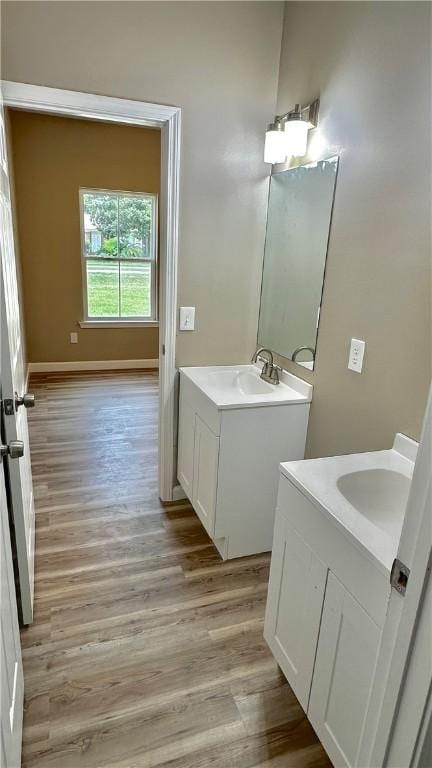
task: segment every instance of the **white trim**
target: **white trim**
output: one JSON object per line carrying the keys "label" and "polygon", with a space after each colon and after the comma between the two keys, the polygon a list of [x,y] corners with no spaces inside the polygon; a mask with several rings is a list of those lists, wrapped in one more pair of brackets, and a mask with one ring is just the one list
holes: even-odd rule
{"label": "white trim", "polygon": [[184,491],[181,485],[179,484],[178,484],[174,486],[173,491],[173,501],[184,500],[182,499],[187,499],[187,496]]}
{"label": "white trim", "polygon": [[159,359],[131,359],[129,360],[111,360],[81,361],[37,362],[29,362],[28,367],[29,373],[75,371],[119,370],[136,369],[159,369]]}
{"label": "white trim", "polygon": [[41,112],[108,121],[143,125],[149,127],[159,128],[180,111],[178,107],[100,95],[17,82],[3,80],[1,84],[4,104],[11,107]]}
{"label": "white trim", "polygon": [[161,164],[160,267],[160,304],[159,309],[160,331],[159,337],[160,351],[160,410],[159,453],[159,495],[163,501],[171,501],[175,483],[174,440],[176,405],[175,389],[176,379],[175,356],[177,285],[180,149],[181,111],[178,107],[162,105],[132,100],[53,88],[9,81],[2,81],[1,85],[6,106],[39,112],[160,128],[162,141]]}
{"label": "white trim", "polygon": [[167,170],[162,175],[160,219],[164,224],[160,229],[160,307],[159,317],[160,323],[159,344],[160,378],[159,453],[159,493],[162,501],[171,501],[173,487],[177,484],[174,453],[176,444],[177,404],[176,389],[177,373],[175,364],[177,313],[178,232],[179,212],[179,176],[181,114],[179,109],[162,130],[161,161],[162,168]]}
{"label": "white trim", "polygon": [[115,320],[111,321],[107,319],[102,320],[95,320],[79,321],[78,325],[84,329],[91,329],[100,328],[104,329],[123,328],[146,328],[159,327],[159,322],[154,320],[137,320],[139,321]]}

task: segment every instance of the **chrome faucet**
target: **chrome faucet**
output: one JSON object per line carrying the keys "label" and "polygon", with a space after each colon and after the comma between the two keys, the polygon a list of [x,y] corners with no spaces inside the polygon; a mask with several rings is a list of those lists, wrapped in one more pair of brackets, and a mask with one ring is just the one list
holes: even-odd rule
{"label": "chrome faucet", "polygon": [[297,355],[301,352],[304,351],[308,351],[311,353],[312,357],[312,362],[314,362],[315,358],[315,351],[312,347],[306,346],[301,346],[294,350],[291,358],[293,362],[296,362]]}
{"label": "chrome faucet", "polygon": [[282,369],[274,363],[273,353],[269,349],[261,347],[255,353],[252,358],[252,363],[255,363],[259,360],[263,361],[264,365],[263,365],[260,377],[265,381],[274,385],[279,385],[279,371]]}

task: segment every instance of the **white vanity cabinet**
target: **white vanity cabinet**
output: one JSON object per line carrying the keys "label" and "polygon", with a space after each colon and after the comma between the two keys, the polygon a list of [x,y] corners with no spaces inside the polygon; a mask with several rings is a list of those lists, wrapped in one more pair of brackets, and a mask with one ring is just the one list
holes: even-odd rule
{"label": "white vanity cabinet", "polygon": [[363,729],[390,589],[388,576],[323,515],[321,510],[285,477],[281,475],[278,497],[264,635],[274,655],[334,765],[352,768],[359,765],[358,759]]}
{"label": "white vanity cabinet", "polygon": [[[181,485],[192,504],[207,532],[210,536],[214,534],[219,457],[219,440],[220,420],[217,411],[197,396],[189,382],[184,382],[181,378],[179,404],[178,461],[178,478]],[[205,419],[210,422],[211,428],[198,414],[198,410]]]}
{"label": "white vanity cabinet", "polygon": [[178,465],[177,470],[179,482],[188,497],[192,499],[193,483],[194,451],[195,429],[195,412],[189,400],[180,393],[179,417],[178,440]]}
{"label": "white vanity cabinet", "polygon": [[363,727],[366,715],[381,635],[381,630],[330,570],[326,589],[308,712],[310,721],[332,760],[336,766],[357,766]]}
{"label": "white vanity cabinet", "polygon": [[[178,453],[178,479],[204,527],[224,559],[232,558],[271,550],[278,481],[278,468],[280,461],[303,457],[305,444],[311,392],[310,385],[299,382],[300,392],[283,383],[279,389],[269,384],[268,398],[278,397],[280,401],[266,401],[267,392],[249,395],[235,389],[236,373],[231,378],[231,368],[214,369],[219,381],[225,372],[232,389],[220,395],[209,386],[207,392],[204,369],[180,369]],[[240,371],[240,384],[258,389],[262,384],[258,372],[251,371],[252,366],[238,366],[234,371]],[[297,377],[291,377],[293,386]]]}
{"label": "white vanity cabinet", "polygon": [[196,413],[195,420],[193,466],[193,476],[192,497],[193,505],[208,533],[212,535],[215,527],[216,499],[218,480],[219,448],[219,439]]}
{"label": "white vanity cabinet", "polygon": [[327,568],[290,525],[285,516],[277,514],[275,524],[265,630],[265,637],[304,710],[307,710],[315,657],[316,648],[327,576]]}

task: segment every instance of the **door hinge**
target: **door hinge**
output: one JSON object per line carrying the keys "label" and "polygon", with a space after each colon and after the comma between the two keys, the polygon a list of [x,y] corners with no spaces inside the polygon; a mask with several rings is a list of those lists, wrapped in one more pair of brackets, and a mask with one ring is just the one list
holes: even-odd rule
{"label": "door hinge", "polygon": [[165,356],[165,344],[162,344],[162,355]]}
{"label": "door hinge", "polygon": [[11,398],[4,398],[2,402],[3,406],[4,414],[8,416],[14,415],[15,411],[15,407],[14,400]]}
{"label": "door hinge", "polygon": [[395,557],[392,567],[390,576],[390,580],[391,586],[403,596],[405,596],[408,581],[410,573],[410,569],[402,562]]}

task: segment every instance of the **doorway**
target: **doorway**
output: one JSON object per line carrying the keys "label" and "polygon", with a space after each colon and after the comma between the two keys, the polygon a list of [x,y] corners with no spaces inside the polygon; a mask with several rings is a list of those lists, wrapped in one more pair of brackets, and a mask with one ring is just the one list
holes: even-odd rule
{"label": "doorway", "polygon": [[114,123],[160,128],[161,134],[160,259],[159,310],[159,368],[160,374],[159,411],[159,445],[158,478],[159,495],[162,501],[172,501],[175,483],[175,448],[176,408],[175,385],[176,380],[175,357],[177,272],[179,191],[180,155],[180,132],[181,110],[176,107],[148,103],[11,82],[2,82],[2,91],[5,106],[42,113],[75,117]]}

